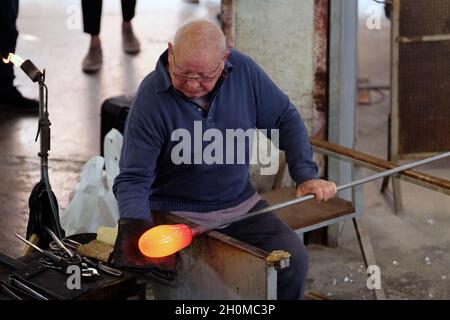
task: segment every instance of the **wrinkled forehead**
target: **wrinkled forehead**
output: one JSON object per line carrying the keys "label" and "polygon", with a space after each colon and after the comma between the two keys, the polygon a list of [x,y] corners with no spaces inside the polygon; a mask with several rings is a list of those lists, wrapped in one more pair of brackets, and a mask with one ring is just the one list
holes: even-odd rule
{"label": "wrinkled forehead", "polygon": [[194,48],[181,48],[177,46],[173,49],[173,54],[176,65],[180,68],[187,71],[200,72],[208,72],[216,68],[223,58],[224,52],[217,48],[206,47]]}

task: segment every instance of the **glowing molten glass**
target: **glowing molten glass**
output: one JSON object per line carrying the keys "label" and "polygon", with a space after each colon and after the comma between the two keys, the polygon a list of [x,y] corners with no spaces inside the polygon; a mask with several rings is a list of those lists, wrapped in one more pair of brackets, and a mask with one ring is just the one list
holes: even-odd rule
{"label": "glowing molten glass", "polygon": [[138,244],[140,250],[143,255],[154,258],[169,256],[170,255],[177,252],[190,244],[192,240],[192,230],[187,225],[181,224],[175,225],[160,225],[147,230],[140,238]]}
{"label": "glowing molten glass", "polygon": [[17,55],[13,54],[14,53],[9,53],[8,57],[6,58],[7,59],[3,58],[3,62],[6,63],[12,62],[15,65],[19,67],[23,64],[24,60]]}

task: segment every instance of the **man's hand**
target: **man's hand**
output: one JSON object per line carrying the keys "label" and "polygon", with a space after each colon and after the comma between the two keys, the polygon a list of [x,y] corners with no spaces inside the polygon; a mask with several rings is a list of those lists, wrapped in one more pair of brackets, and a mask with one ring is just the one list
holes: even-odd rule
{"label": "man's hand", "polygon": [[118,235],[115,243],[114,250],[111,255],[110,261],[113,266],[120,269],[124,269],[137,272],[150,272],[166,280],[173,280],[176,275],[176,266],[177,258],[175,254],[167,257],[159,258],[152,258],[144,256],[139,250],[138,243],[140,236],[146,231],[155,226],[149,221],[139,219],[121,218],[119,221]]}
{"label": "man's hand", "polygon": [[321,179],[312,179],[314,180],[309,180],[297,186],[296,192],[296,196],[299,197],[303,196],[307,194],[313,194],[318,202],[326,201],[335,196],[337,190],[336,183],[332,182]]}

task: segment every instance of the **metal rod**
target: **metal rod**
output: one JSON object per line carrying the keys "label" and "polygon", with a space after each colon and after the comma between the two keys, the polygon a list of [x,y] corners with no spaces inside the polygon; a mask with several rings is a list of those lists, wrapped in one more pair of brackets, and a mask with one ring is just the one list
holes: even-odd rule
{"label": "metal rod", "polygon": [[358,87],[358,89],[367,90],[389,90],[392,88],[388,85],[371,85],[359,84]]}
{"label": "metal rod", "polygon": [[31,242],[22,237],[16,233],[13,234],[25,243],[31,246],[40,252],[46,257],[53,260],[54,261],[58,264],[62,263],[63,262],[63,258],[54,254],[51,252],[46,250],[42,250],[42,249],[35,245]]}
{"label": "metal rod", "polygon": [[61,249],[63,249],[72,259],[74,256],[74,255],[63,243],[55,234],[51,229],[46,226],[45,227],[46,231],[49,233],[52,238]]}
{"label": "metal rod", "polygon": [[11,297],[14,299],[19,300],[23,300],[23,299],[12,291],[4,281],[1,281],[0,283],[0,287]]}
{"label": "metal rod", "polygon": [[45,69],[44,72],[40,74],[38,82],[39,86],[39,128],[38,133],[40,130],[40,151],[38,155],[41,159],[41,177],[46,185],[48,199],[55,224],[55,230],[56,234],[59,239],[63,239],[63,233],[60,225],[57,205],[54,199],[48,173],[48,152],[50,149],[50,124],[48,110],[48,90],[45,84]]}
{"label": "metal rod", "polygon": [[6,255],[1,252],[0,253],[0,266],[4,266],[10,269],[14,270],[19,269],[25,266],[26,264],[18,260]]}
{"label": "metal rod", "polygon": [[31,246],[35,249],[42,253],[44,252],[43,250],[31,242],[27,240],[21,236],[16,233],[13,234],[20,239],[22,241],[27,244]]}
{"label": "metal rod", "polygon": [[38,132],[38,136],[40,133],[40,150],[38,154],[40,158],[41,166],[41,177],[43,180],[44,176],[44,167],[47,166],[47,153],[48,152],[43,149],[43,144],[42,131],[45,108],[44,106],[45,102],[45,97],[44,90],[45,90],[43,77],[38,81],[39,87],[39,111]]}
{"label": "metal rod", "polygon": [[19,280],[19,279],[9,277],[11,278],[9,280],[11,285],[18,288],[23,290],[30,294],[34,297],[39,300],[49,300],[48,298],[42,295],[36,291],[20,281]]}
{"label": "metal rod", "polygon": [[[290,200],[270,206],[254,212],[250,212],[244,215],[223,221],[222,222],[205,226],[200,226],[192,229],[193,236],[195,236],[217,228],[225,226],[257,215],[273,211],[297,204],[314,198],[314,195],[308,195]],[[337,187],[337,191],[340,191],[378,179],[388,176],[419,166],[449,157],[450,157],[450,151],[436,156],[413,162],[382,172],[357,180]]]}
{"label": "metal rod", "polygon": [[[311,144],[313,151],[341,160],[378,172],[382,172],[397,167],[397,165],[391,162],[377,158],[373,156],[338,145],[321,140],[312,138],[311,140]],[[396,177],[397,178],[407,182],[415,184],[431,190],[437,191],[445,194],[450,195],[450,180],[443,179],[442,177],[435,177],[425,173],[412,170],[398,173]]]}
{"label": "metal rod", "polygon": [[403,44],[419,42],[435,42],[450,41],[450,34],[437,34],[435,35],[431,35],[415,36],[407,37],[403,36],[399,36],[397,39],[398,42]]}

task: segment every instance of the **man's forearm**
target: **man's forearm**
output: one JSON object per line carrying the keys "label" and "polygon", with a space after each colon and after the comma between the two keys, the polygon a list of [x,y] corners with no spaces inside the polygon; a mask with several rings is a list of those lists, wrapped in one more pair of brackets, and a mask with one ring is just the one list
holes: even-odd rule
{"label": "man's forearm", "polygon": [[114,185],[114,193],[117,199],[120,214],[120,218],[128,218],[141,219],[149,221],[152,219],[149,204],[149,190],[145,186],[135,183],[131,183],[123,181],[125,177],[119,175]]}
{"label": "man's forearm", "polygon": [[304,124],[297,110],[292,106],[284,118],[282,123],[280,126],[280,148],[286,152],[286,160],[289,166],[289,171],[293,180],[299,185],[305,181],[317,178],[318,166],[313,160],[313,153],[309,142],[309,138]]}

